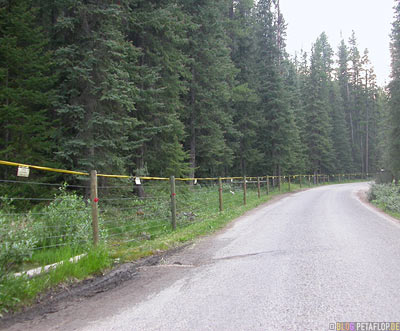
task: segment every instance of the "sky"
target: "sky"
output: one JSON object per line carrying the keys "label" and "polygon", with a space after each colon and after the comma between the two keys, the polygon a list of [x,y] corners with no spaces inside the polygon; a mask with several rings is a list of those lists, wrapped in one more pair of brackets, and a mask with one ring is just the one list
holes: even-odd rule
{"label": "sky", "polygon": [[342,38],[347,42],[354,30],[357,38],[359,51],[363,54],[365,48],[368,48],[370,60],[375,70],[378,84],[382,86],[390,82],[390,36],[394,14],[394,0],[280,0],[281,10],[287,24],[287,52],[292,55],[302,49],[310,54],[311,46],[322,32],[326,32],[330,44],[336,55],[338,46]]}

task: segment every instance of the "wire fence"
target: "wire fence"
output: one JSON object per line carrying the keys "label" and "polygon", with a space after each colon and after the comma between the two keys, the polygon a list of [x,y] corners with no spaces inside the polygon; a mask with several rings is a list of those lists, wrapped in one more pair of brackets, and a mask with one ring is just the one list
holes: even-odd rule
{"label": "wire fence", "polygon": [[[103,243],[111,248],[124,245],[139,246],[144,242],[161,238],[177,229],[187,227],[213,217],[226,210],[233,209],[250,201],[275,192],[284,192],[326,183],[339,182],[364,178],[363,174],[339,175],[313,175],[205,178],[173,178],[116,176],[97,174],[94,170],[90,173],[66,171],[35,166],[30,166],[0,161],[0,165],[10,166],[27,167],[35,171],[33,178],[13,176],[0,180],[0,275],[9,272],[19,271],[23,268],[35,267],[56,262],[65,250],[71,256],[81,254],[87,247]],[[61,179],[58,183],[48,183],[42,180],[41,171],[52,171],[67,175],[75,175],[72,186]]]}

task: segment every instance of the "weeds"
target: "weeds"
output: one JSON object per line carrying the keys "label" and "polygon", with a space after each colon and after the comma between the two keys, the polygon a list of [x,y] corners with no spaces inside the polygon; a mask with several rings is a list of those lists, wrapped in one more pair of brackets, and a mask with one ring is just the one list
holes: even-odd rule
{"label": "weeds", "polygon": [[377,206],[390,214],[395,217],[400,218],[400,189],[398,185],[392,184],[374,184],[369,192],[369,200]]}
{"label": "weeds", "polygon": [[87,251],[87,255],[82,258],[76,263],[69,262],[68,259],[64,260],[63,264],[45,274],[33,278],[29,278],[25,275],[16,278],[13,274],[3,275],[0,279],[0,316],[10,311],[15,311],[24,306],[32,303],[37,298],[39,294],[44,293],[49,290],[60,284],[67,284],[75,281],[84,279],[91,275],[98,273],[111,266],[112,261],[109,255],[108,249],[103,245]]}

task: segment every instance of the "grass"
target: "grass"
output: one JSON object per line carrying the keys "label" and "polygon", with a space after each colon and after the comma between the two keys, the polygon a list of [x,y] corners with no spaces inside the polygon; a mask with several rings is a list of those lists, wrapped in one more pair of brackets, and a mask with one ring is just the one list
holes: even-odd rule
{"label": "grass", "polygon": [[57,249],[50,249],[36,250],[30,259],[22,265],[21,271],[25,271],[31,269],[44,266],[62,261],[68,260],[70,258],[84,253],[88,250],[84,246],[64,246]]}
{"label": "grass", "polygon": [[374,184],[371,189],[369,193],[369,198],[370,202],[383,211],[391,216],[395,218],[400,219],[400,187],[392,184]]}
{"label": "grass", "polygon": [[[243,206],[243,189],[240,184],[224,184],[222,193],[224,210],[219,213],[218,185],[199,185],[192,187],[185,184],[177,186],[177,229],[173,231],[170,221],[169,196],[168,185],[160,186],[152,185],[146,192],[151,197],[144,202],[136,199],[129,199],[118,201],[111,199],[102,204],[101,220],[104,234],[108,237],[107,242],[95,249],[88,247],[77,246],[73,247],[65,246],[60,248],[35,251],[29,261],[23,264],[22,270],[62,261],[66,261],[62,265],[47,273],[34,278],[7,276],[0,277],[0,314],[9,311],[16,311],[22,307],[32,304],[40,295],[62,284],[67,285],[72,283],[100,273],[111,266],[114,259],[118,259],[122,262],[131,261],[148,256],[180,246],[202,236],[208,235],[217,231],[234,219],[242,215],[246,212],[268,201],[275,196],[289,191],[288,183],[283,184],[280,191],[272,187],[269,195],[266,194],[266,185],[262,184],[260,199],[258,196],[256,183],[249,183],[247,193],[247,204]],[[69,258],[84,253],[88,254],[76,263],[67,262]],[[291,183],[291,191],[299,190],[300,186],[297,178],[296,183]],[[309,188],[307,180],[302,183],[302,188]],[[129,196],[126,192],[122,192],[120,196]]]}
{"label": "grass", "polygon": [[400,220],[400,212],[396,211],[393,210],[389,208],[383,203],[379,203],[378,201],[374,200],[373,201],[369,201],[378,208],[394,218]]}
{"label": "grass", "polygon": [[38,296],[61,284],[67,285],[77,281],[85,279],[89,276],[99,274],[104,270],[110,267],[112,262],[106,247],[103,245],[96,248],[93,248],[87,251],[87,255],[83,257],[76,263],[72,263],[67,260],[61,265],[45,274],[30,279],[26,276],[16,277],[9,275],[0,278],[0,315],[12,311],[17,311],[22,307],[32,304]]}

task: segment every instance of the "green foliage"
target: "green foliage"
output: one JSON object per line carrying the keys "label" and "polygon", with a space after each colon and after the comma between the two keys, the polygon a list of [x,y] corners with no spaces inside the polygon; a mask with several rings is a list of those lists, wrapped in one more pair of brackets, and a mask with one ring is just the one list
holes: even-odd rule
{"label": "green foliage", "polygon": [[[49,165],[55,165],[49,155],[54,148],[51,141],[53,131],[50,113],[50,104],[52,100],[54,79],[52,72],[53,65],[51,55],[46,49],[48,42],[35,17],[36,8],[31,8],[31,1],[24,0],[20,1],[9,1],[0,3],[0,138],[0,159],[12,159],[16,161],[28,163],[38,163],[45,162]],[[3,173],[10,175],[6,168]]]}
{"label": "green foliage", "polygon": [[374,184],[371,188],[369,195],[369,200],[375,203],[380,207],[391,212],[400,213],[400,190],[399,186],[392,184]]}
{"label": "green foliage", "polygon": [[79,196],[75,193],[67,192],[65,187],[61,187],[60,192],[50,204],[40,211],[44,214],[38,216],[34,222],[35,236],[37,239],[37,247],[57,247],[61,245],[85,245],[91,242],[92,238],[91,221],[91,207],[85,202],[83,198]]}
{"label": "green foliage", "polygon": [[139,51],[125,39],[122,29],[126,16],[121,5],[111,5],[106,1],[90,3],[67,1],[68,7],[58,9],[55,5],[51,13],[57,18],[52,32],[58,37],[54,41],[56,67],[59,79],[57,86],[57,101],[55,108],[59,122],[57,136],[60,147],[57,154],[61,161],[69,167],[89,170],[94,169],[105,171],[123,171],[126,167],[124,157],[132,151],[132,143],[128,141],[128,134],[140,123],[133,114],[138,92],[134,79],[130,74],[130,67],[135,65]]}
{"label": "green foliage", "polygon": [[33,249],[38,241],[33,232],[32,219],[28,218],[21,219],[15,214],[13,215],[14,210],[11,204],[4,204],[0,212],[0,280],[11,270],[21,265],[24,261],[29,260],[32,255]]}
{"label": "green foliage", "polygon": [[304,90],[306,91],[305,102],[306,137],[305,138],[307,146],[310,164],[310,170],[314,173],[330,173],[333,169],[332,163],[333,159],[333,155],[331,135],[331,119],[329,116],[329,93],[332,57],[332,51],[328,42],[325,34],[321,34],[314,45],[310,61],[310,70],[308,78],[306,78]]}
{"label": "green foliage", "polygon": [[[178,0],[136,0],[84,2],[65,0],[51,1],[3,1],[0,6],[0,136],[0,157],[17,161],[77,170],[96,170],[100,172],[133,174],[135,170],[146,167],[150,176],[187,176],[206,177],[224,175],[250,175],[306,172],[374,172],[383,156],[396,168],[398,131],[394,125],[397,121],[396,81],[392,83],[391,150],[384,153],[377,147],[387,136],[379,135],[380,117],[386,98],[380,98],[367,50],[362,54],[358,48],[355,33],[339,47],[337,71],[332,50],[324,33],[317,39],[308,63],[306,56],[300,60],[290,58],[285,51],[286,25],[277,1],[267,0],[210,1]],[[10,172],[2,166],[1,174],[9,180]],[[394,28],[393,41],[397,38]]]}
{"label": "green foliage", "polygon": [[236,71],[230,57],[229,40],[225,29],[227,22],[226,11],[228,7],[228,1],[214,1],[208,0],[199,2],[193,0],[189,1],[180,1],[184,12],[191,17],[192,27],[186,31],[190,41],[185,49],[185,53],[190,58],[190,77],[188,77],[188,92],[184,99],[185,111],[183,115],[187,137],[185,147],[190,153],[190,159],[191,177],[196,171],[196,176],[200,177],[208,174],[212,175],[221,174],[225,169],[232,167],[233,151],[227,143],[227,137],[235,134],[232,119],[232,115],[228,106],[231,96],[231,90]]}
{"label": "green foliage", "polygon": [[141,122],[136,130],[130,132],[129,137],[130,142],[136,144],[130,159],[138,168],[147,163],[150,172],[159,176],[181,176],[188,173],[187,153],[184,151],[182,143],[185,135],[184,126],[181,120],[181,114],[183,110],[182,96],[186,95],[187,87],[186,78],[190,75],[188,71],[188,56],[183,52],[188,43],[187,31],[191,24],[191,18],[183,13],[175,1],[152,1],[134,0],[131,4],[128,14],[129,18],[129,24],[126,32],[133,45],[140,48],[141,52],[138,59],[141,67],[133,67],[129,68],[130,73],[137,76],[136,83],[139,88],[135,106],[136,110],[134,116]]}
{"label": "green foliage", "polygon": [[397,180],[400,178],[400,104],[400,2],[396,0],[395,13],[395,18],[393,25],[391,39],[392,71],[392,80],[389,85],[390,101],[389,99],[390,113],[389,161],[389,166],[393,173],[394,173]]}
{"label": "green foliage", "polygon": [[111,266],[111,260],[108,251],[105,246],[101,246],[87,250],[85,256],[75,263],[65,260],[63,264],[45,274],[33,278],[29,278],[25,275],[18,277],[10,275],[0,278],[0,316],[10,311],[15,311],[24,306],[31,304],[37,296],[53,288],[61,283],[66,284],[72,283],[86,278],[91,275],[99,273],[107,268]]}

